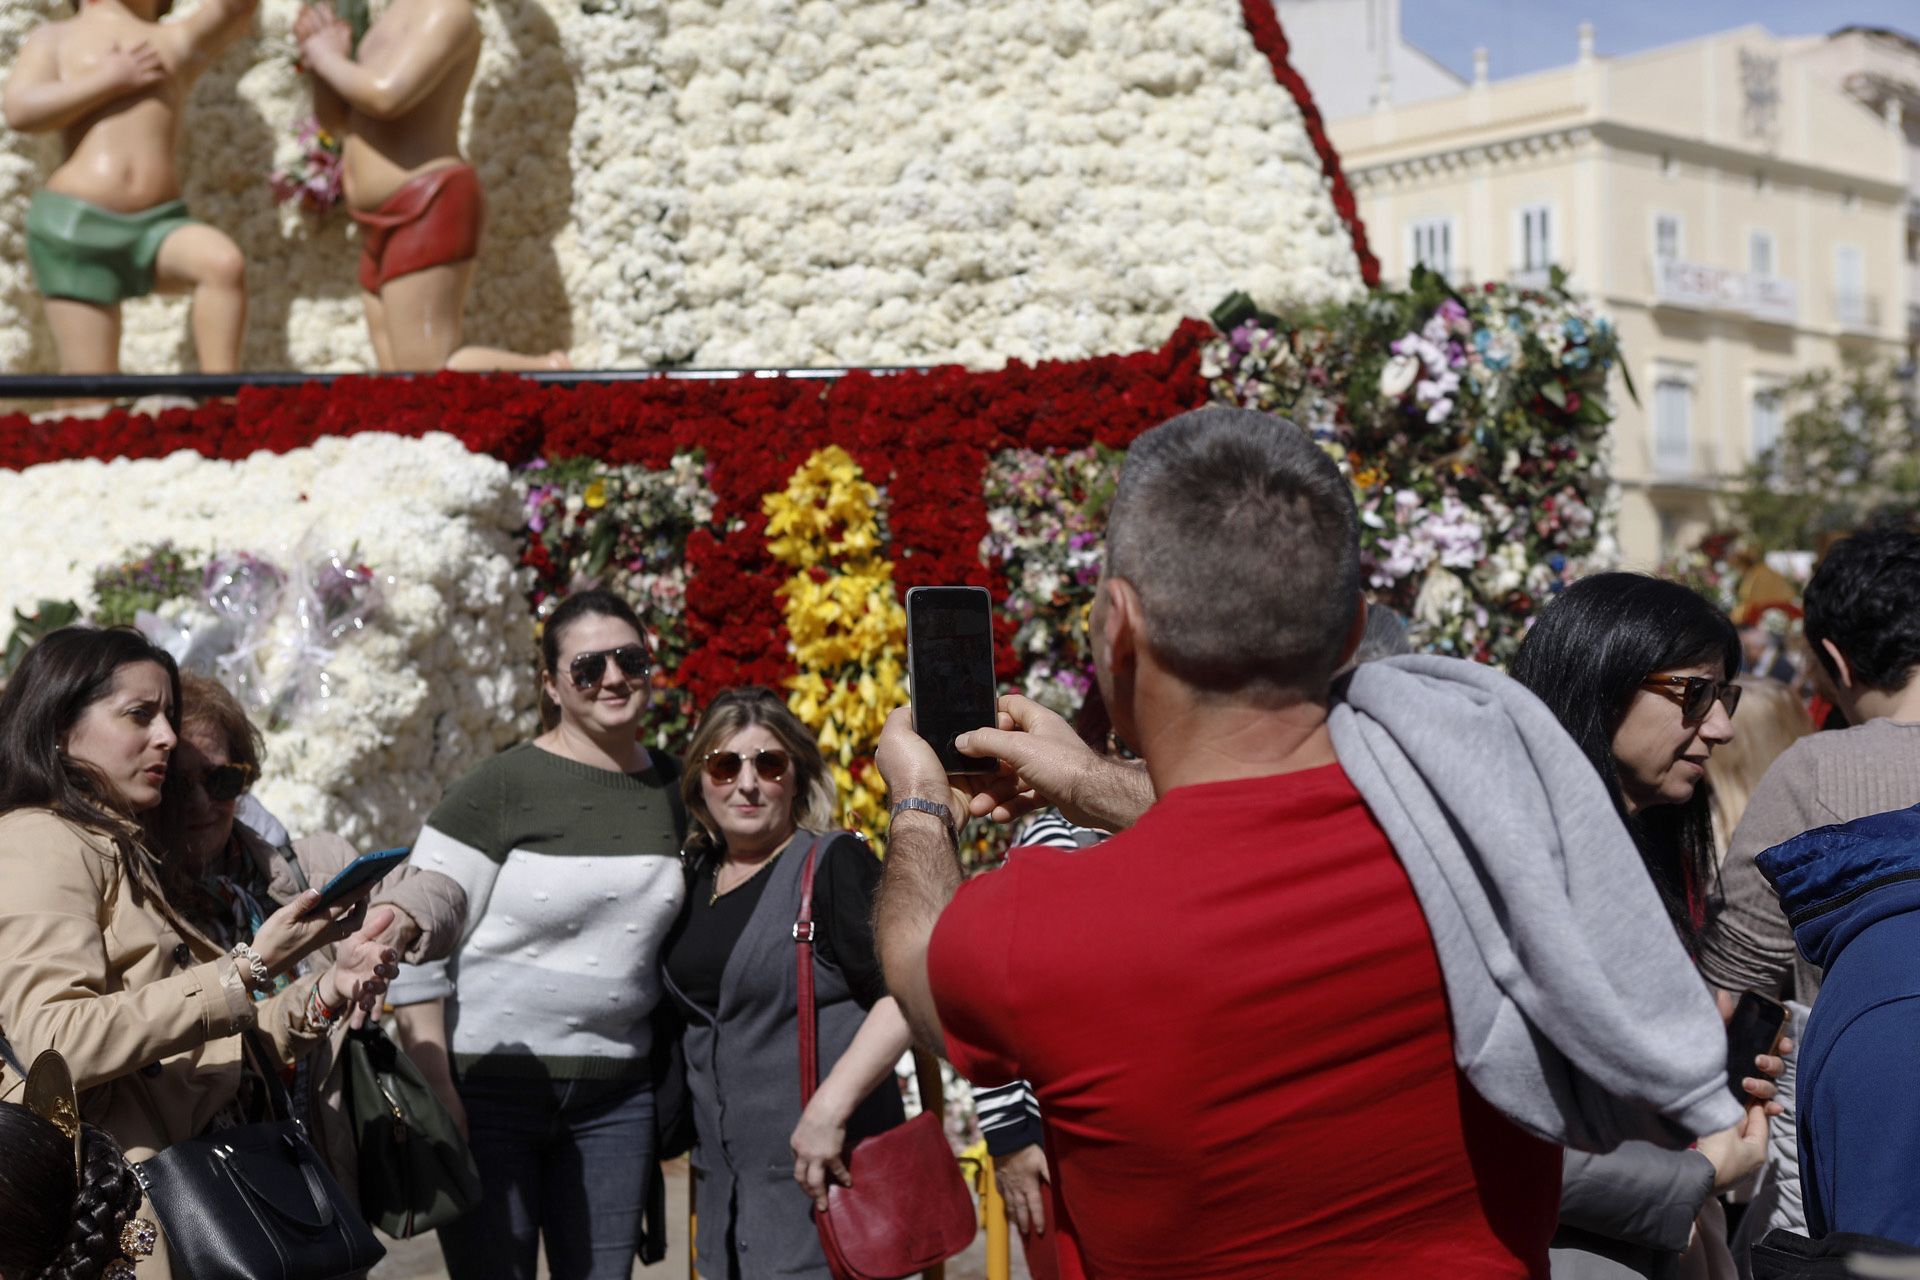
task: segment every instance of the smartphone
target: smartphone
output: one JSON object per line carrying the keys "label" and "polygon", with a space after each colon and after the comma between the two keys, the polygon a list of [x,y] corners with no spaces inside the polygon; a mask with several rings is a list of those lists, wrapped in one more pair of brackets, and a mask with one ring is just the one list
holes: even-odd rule
{"label": "smartphone", "polygon": [[948,774],[992,773],[998,766],[996,760],[963,755],[954,748],[955,737],[976,728],[991,727],[997,722],[990,593],[976,586],[912,587],[906,597],[909,689],[914,730],[932,745]]}
{"label": "smartphone", "polygon": [[1771,1053],[1787,1020],[1788,1012],[1784,1005],[1750,991],[1741,994],[1728,1027],[1728,1069],[1730,1086],[1736,1098],[1744,1102],[1750,1098],[1740,1081],[1758,1075],[1754,1062],[1756,1055]]}
{"label": "smartphone", "polygon": [[363,855],[344,868],[322,888],[320,899],[307,914],[309,918],[324,911],[363,888],[380,880],[407,859],[410,854],[410,847],[400,847]]}

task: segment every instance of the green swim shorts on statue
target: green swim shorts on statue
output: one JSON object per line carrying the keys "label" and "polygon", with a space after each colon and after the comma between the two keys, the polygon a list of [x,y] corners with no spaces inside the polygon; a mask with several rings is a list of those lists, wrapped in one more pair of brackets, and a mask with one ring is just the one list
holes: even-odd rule
{"label": "green swim shorts on statue", "polygon": [[27,254],[41,295],[107,306],[152,292],[156,258],[164,240],[176,229],[196,223],[182,198],[168,201],[137,213],[117,213],[73,197],[43,190],[33,196],[27,216]]}

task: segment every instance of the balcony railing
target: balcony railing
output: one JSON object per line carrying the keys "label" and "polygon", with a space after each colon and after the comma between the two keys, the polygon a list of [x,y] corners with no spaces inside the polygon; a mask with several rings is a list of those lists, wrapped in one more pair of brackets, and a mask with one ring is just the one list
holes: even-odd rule
{"label": "balcony railing", "polygon": [[1728,312],[1771,323],[1791,325],[1797,321],[1797,291],[1792,281],[1778,277],[1708,266],[1678,259],[1654,258],[1655,297],[1658,304],[1697,310]]}
{"label": "balcony railing", "polygon": [[1843,329],[1867,332],[1877,331],[1881,327],[1882,301],[1879,296],[1864,293],[1843,292],[1834,294],[1834,314],[1836,322]]}

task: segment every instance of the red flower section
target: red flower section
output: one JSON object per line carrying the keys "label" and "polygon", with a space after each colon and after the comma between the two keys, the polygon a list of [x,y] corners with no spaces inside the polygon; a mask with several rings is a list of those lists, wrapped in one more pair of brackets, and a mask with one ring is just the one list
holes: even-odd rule
{"label": "red flower section", "polygon": [[1379,285],[1380,263],[1370,249],[1366,230],[1336,151],[1326,133],[1322,116],[1303,77],[1290,65],[1289,47],[1272,0],[1242,0],[1243,15],[1257,49],[1267,58],[1278,82],[1288,90],[1300,108],[1311,142],[1320,159],[1335,208],[1350,231],[1364,282],[1371,288]]}
{"label": "red flower section", "polygon": [[[414,437],[438,430],[516,466],[537,457],[593,456],[609,463],[662,467],[680,450],[700,448],[710,465],[720,534],[696,533],[688,541],[688,625],[693,648],[679,675],[701,704],[729,684],[777,684],[792,672],[777,592],[787,572],[767,555],[762,497],[784,488],[793,471],[817,449],[839,443],[889,495],[891,556],[901,585],[980,584],[1004,595],[998,567],[982,564],[978,549],[987,527],[980,482],[990,455],[1007,448],[1074,449],[1098,442],[1122,448],[1145,429],[1208,400],[1198,356],[1209,326],[1188,320],[1159,351],[974,373],[955,368],[882,376],[856,372],[835,380],[754,377],[548,386],[513,377],[446,374],[410,379],[362,378],[245,391],[235,400],[140,417],[119,410],[102,418],[31,423],[22,415],[0,417],[0,468],[13,469],[72,458],[154,458],[186,449],[220,460],[305,447],[324,437],[375,430]],[[999,620],[997,664],[1010,674],[1021,667],[1009,646],[1012,622]],[[544,551],[533,538],[522,561],[535,564]]]}

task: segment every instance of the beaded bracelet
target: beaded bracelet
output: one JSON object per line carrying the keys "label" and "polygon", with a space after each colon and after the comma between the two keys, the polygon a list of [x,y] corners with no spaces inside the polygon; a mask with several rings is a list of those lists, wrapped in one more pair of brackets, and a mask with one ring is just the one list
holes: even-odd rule
{"label": "beaded bracelet", "polygon": [[245,985],[252,990],[264,992],[271,990],[272,980],[268,967],[260,955],[247,943],[242,942],[235,945],[229,953]]}
{"label": "beaded bracelet", "polygon": [[328,1031],[344,1010],[332,1010],[320,995],[320,984],[317,980],[311,988],[305,1011],[305,1017],[309,1027],[316,1031]]}

